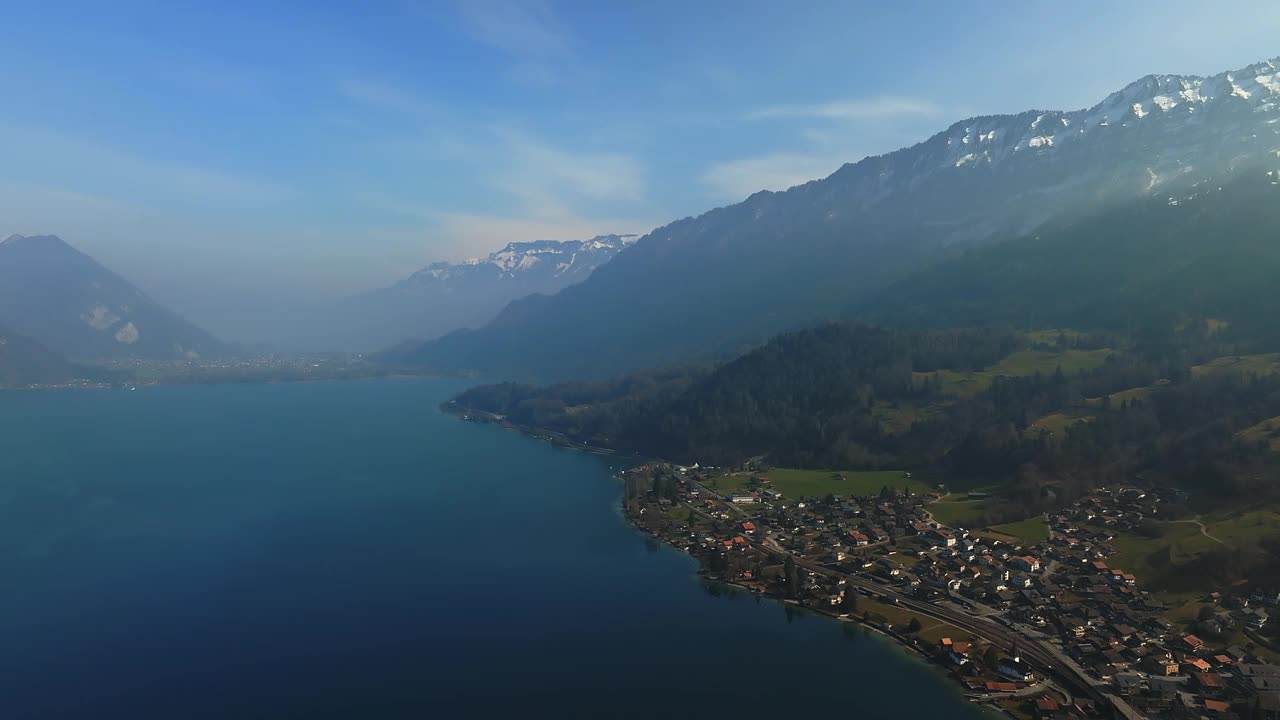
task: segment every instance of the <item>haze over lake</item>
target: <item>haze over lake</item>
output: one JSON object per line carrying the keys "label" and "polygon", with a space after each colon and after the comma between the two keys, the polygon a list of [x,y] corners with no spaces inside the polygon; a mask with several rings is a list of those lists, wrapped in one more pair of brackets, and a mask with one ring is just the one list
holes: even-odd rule
{"label": "haze over lake", "polygon": [[926,718],[978,716],[942,676],[882,639],[737,592],[711,592],[694,575],[695,561],[636,532],[619,514],[618,461],[557,449],[517,434],[459,421],[437,412],[437,403],[464,385],[443,380],[388,380],[325,384],[172,386],[125,391],[32,391],[0,394],[0,574],[0,715],[6,718],[456,717],[484,713],[499,717],[544,708],[572,716],[630,717],[849,712],[868,717]]}

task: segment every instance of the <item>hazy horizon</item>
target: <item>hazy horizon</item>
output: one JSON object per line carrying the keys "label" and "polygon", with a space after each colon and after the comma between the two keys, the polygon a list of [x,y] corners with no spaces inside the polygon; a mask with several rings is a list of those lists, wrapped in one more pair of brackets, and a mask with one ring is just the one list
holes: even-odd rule
{"label": "hazy horizon", "polygon": [[136,283],[155,298],[228,340],[263,341],[280,319],[305,307],[389,284],[433,261],[481,256],[512,241],[582,239],[605,233],[642,233],[676,219],[829,174],[841,164],[913,144],[965,117],[1025,110],[1082,108],[1148,73],[1210,74],[1275,56],[1280,7],[1269,3],[1124,5],[1002,4],[983,16],[928,2],[889,10],[831,4],[802,13],[771,5],[651,5],[625,8],[555,3],[398,3],[360,12],[301,4],[213,11],[129,4],[12,8],[14,33],[1,51],[0,91],[16,112],[0,123],[0,147],[9,161],[0,173],[0,234],[56,234]]}

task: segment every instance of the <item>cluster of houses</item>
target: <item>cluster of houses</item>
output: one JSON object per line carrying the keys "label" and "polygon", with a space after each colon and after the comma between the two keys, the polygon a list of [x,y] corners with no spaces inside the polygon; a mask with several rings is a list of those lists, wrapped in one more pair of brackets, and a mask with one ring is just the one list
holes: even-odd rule
{"label": "cluster of houses", "polygon": [[[1160,514],[1163,504],[1183,501],[1176,491],[1150,492],[1132,488],[1102,490],[1046,516],[1047,533],[1042,541],[1020,541],[995,533],[944,527],[933,521],[927,507],[935,497],[887,491],[873,497],[788,500],[765,481],[752,483],[753,491],[714,496],[694,483],[682,486],[682,500],[718,519],[717,535],[696,539],[703,550],[738,558],[738,578],[752,580],[751,546],[758,543],[809,560],[897,585],[901,591],[929,601],[947,600],[972,608],[981,605],[1007,623],[1031,626],[1059,639],[1063,653],[1088,674],[1149,717],[1280,719],[1280,668],[1259,655],[1259,644],[1280,596],[1264,592],[1208,595],[1194,624],[1177,626],[1167,618],[1167,607],[1141,588],[1135,575],[1111,564],[1115,533],[1135,531]],[[938,648],[938,659],[951,665],[976,690],[992,693],[1017,693],[1033,680],[1031,669],[1013,653],[1002,653],[1000,659],[973,657],[975,648],[964,642],[944,638]],[[1037,717],[1062,718],[1078,715],[1080,707],[1063,708],[1047,694],[1029,701]],[[809,572],[804,588],[815,601],[843,602],[843,587],[825,587]],[[751,507],[731,512],[725,504]]]}
{"label": "cluster of houses", "polygon": [[927,524],[926,504],[932,496],[909,494],[894,490],[886,492],[883,497],[830,497],[826,499],[785,503],[782,493],[769,487],[768,478],[758,478],[753,484],[757,489],[752,493],[734,493],[724,498],[734,504],[764,504],[752,514],[764,532],[788,550],[802,556],[825,561],[841,561],[858,549],[890,543],[901,538],[936,528],[936,524]]}
{"label": "cluster of houses", "polygon": [[1153,717],[1196,718],[1280,718],[1280,665],[1271,665],[1256,653],[1256,645],[1208,641],[1235,627],[1263,628],[1268,620],[1267,604],[1274,605],[1278,599],[1269,593],[1253,593],[1251,597],[1214,593],[1204,598],[1202,618],[1191,628],[1177,626],[1166,617],[1166,607],[1138,587],[1137,578],[1122,569],[1110,567],[1112,530],[1135,530],[1144,519],[1157,515],[1160,503],[1172,500],[1168,494],[1156,494],[1133,488],[1100,491],[1050,516],[1051,539],[1035,551],[1053,562],[1053,570],[1038,577],[1039,602],[1014,608],[1011,615],[1035,621],[1060,635],[1066,654],[1100,682],[1108,684],[1130,704]]}

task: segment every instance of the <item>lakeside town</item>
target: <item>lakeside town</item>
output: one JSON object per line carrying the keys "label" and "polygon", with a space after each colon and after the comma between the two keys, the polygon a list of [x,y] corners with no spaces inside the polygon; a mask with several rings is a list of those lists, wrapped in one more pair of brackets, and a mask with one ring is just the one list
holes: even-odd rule
{"label": "lakeside town", "polygon": [[100,364],[76,366],[75,377],[57,382],[28,383],[11,389],[39,390],[44,389],[90,389],[131,388],[170,384],[203,384],[335,381],[389,376],[401,372],[369,363],[362,355],[333,353],[307,354],[262,353],[227,358],[164,360],[131,359],[107,361]]}
{"label": "lakeside town", "polygon": [[[1280,718],[1280,657],[1264,634],[1280,595],[1258,587],[1204,592],[1176,608],[1143,587],[1142,578],[1117,565],[1117,537],[1134,532],[1187,500],[1179,490],[1134,488],[1098,489],[1080,500],[1017,526],[1020,532],[942,523],[934,512],[958,502],[945,488],[931,487],[905,473],[867,473],[867,479],[811,472],[795,483],[770,479],[773,470],[756,464],[734,470],[651,463],[623,472],[625,512],[640,528],[699,559],[705,576],[887,634],[940,666],[965,687],[968,698],[1019,718]],[[980,502],[985,495],[971,491],[960,502]],[[849,487],[847,494],[814,491]]]}

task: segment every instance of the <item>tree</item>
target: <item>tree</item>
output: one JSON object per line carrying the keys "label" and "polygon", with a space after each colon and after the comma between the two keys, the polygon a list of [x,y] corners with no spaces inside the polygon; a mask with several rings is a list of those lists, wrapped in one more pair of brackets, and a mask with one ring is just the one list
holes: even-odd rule
{"label": "tree", "polygon": [[1197,614],[1197,619],[1202,622],[1211,619],[1214,615],[1214,610],[1212,606],[1207,605],[1200,608],[1199,612]]}
{"label": "tree", "polygon": [[1003,657],[1001,650],[995,645],[989,645],[985,651],[983,657],[983,664],[990,670],[995,670]]}
{"label": "tree", "polygon": [[913,617],[907,626],[908,633],[918,633],[922,628],[922,623],[918,617]]}

